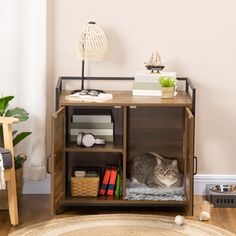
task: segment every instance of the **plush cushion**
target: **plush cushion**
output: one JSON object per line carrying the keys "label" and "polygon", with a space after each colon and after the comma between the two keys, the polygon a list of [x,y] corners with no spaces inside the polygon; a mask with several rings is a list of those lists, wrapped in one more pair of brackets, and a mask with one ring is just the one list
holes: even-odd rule
{"label": "plush cushion", "polygon": [[12,158],[11,158],[12,156],[10,151],[4,148],[1,148],[0,146],[0,152],[2,155],[3,159],[3,163],[4,169],[8,169],[12,167]]}

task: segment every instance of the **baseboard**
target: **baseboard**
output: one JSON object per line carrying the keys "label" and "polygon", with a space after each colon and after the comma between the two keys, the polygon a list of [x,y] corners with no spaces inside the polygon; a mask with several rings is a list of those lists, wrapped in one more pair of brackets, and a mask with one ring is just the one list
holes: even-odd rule
{"label": "baseboard", "polygon": [[[205,195],[206,189],[206,185],[209,184],[224,184],[222,183],[229,184],[236,183],[236,175],[203,175],[199,174],[199,175],[194,176],[194,195]],[[26,179],[24,183],[23,192],[23,194],[50,194],[50,176],[48,176],[45,180],[41,181],[31,181]]]}
{"label": "baseboard", "polygon": [[45,180],[39,181],[31,181],[28,179],[24,179],[23,194],[50,194],[50,176],[48,176]]}
{"label": "baseboard", "polygon": [[205,195],[206,193],[206,185],[209,184],[229,184],[236,183],[236,175],[203,175],[199,174],[199,175],[194,176],[194,195]]}

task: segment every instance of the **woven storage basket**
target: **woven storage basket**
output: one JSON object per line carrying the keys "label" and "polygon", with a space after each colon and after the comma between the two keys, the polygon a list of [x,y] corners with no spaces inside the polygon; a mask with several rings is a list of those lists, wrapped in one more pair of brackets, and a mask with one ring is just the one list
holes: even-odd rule
{"label": "woven storage basket", "polygon": [[92,196],[96,197],[98,193],[99,187],[99,177],[71,177],[71,195],[74,196]]}

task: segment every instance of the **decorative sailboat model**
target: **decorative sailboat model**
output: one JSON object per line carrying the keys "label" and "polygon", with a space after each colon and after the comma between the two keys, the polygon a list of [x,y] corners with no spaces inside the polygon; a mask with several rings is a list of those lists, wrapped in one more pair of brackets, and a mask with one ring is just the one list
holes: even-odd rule
{"label": "decorative sailboat model", "polygon": [[151,57],[145,64],[145,65],[147,69],[152,71],[152,73],[154,72],[159,73],[163,68],[164,70],[164,66],[161,62],[161,58],[159,53],[157,52],[154,54],[153,52]]}

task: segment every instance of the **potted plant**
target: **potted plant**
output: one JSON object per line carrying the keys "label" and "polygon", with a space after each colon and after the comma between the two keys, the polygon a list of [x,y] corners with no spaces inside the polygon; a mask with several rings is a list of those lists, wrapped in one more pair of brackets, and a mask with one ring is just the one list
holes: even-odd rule
{"label": "potted plant", "polygon": [[162,98],[173,98],[174,94],[175,83],[175,79],[173,77],[169,76],[161,76],[159,79],[162,89]]}
{"label": "potted plant", "polygon": [[[1,98],[0,99],[0,116],[13,117],[14,117],[18,118],[21,122],[25,121],[29,118],[29,114],[22,108],[16,107],[12,109],[9,109],[9,102],[14,99],[14,96],[6,96]],[[19,197],[20,195],[22,190],[23,184],[23,163],[26,161],[27,157],[25,154],[19,154],[14,157],[15,162],[16,176],[17,192]],[[15,146],[31,134],[31,132],[22,132],[18,133],[16,129],[13,132],[13,146]],[[0,197],[2,201],[0,201],[0,209],[6,209],[8,208],[7,201],[7,194],[6,190],[4,191],[0,191]],[[3,146],[3,128],[1,124],[0,125],[0,146]]]}

